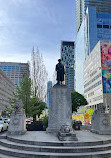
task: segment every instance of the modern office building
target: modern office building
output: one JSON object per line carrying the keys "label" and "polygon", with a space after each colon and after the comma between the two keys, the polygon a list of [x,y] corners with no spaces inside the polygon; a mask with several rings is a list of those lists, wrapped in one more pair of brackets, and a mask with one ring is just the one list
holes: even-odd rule
{"label": "modern office building", "polygon": [[88,103],[87,107],[92,107],[90,108],[96,109],[98,104],[103,102],[107,109],[111,108],[111,41],[99,41],[90,54],[87,58],[84,63],[84,93],[86,100],[87,98]]}
{"label": "modern office building", "polygon": [[111,0],[76,0],[76,32],[78,32],[82,23],[83,20],[85,16],[86,12],[88,6],[92,7],[96,7],[96,11],[99,12],[111,12],[111,8],[110,10],[111,6]]}
{"label": "modern office building", "polygon": [[47,86],[47,106],[49,109],[49,100],[50,90],[52,87],[52,81],[48,81]]}
{"label": "modern office building", "polygon": [[20,85],[22,81],[24,76],[28,73],[29,73],[29,67],[28,63],[21,63],[7,62],[0,62],[0,68],[4,73],[5,71],[5,73],[9,78],[15,85],[20,86]]}
{"label": "modern office building", "polygon": [[[82,66],[85,58],[86,60],[88,56],[95,46],[99,40],[111,40],[111,2],[110,0],[106,1],[108,0],[77,0],[76,3],[76,7],[79,2],[81,2],[82,8],[84,7],[85,8],[80,10],[83,18],[79,26],[78,18],[80,21],[79,16],[77,12],[79,10],[76,8],[76,23],[77,31],[76,29],[77,34],[76,39],[76,46],[75,50],[76,58],[76,73],[75,75],[76,81],[80,81],[78,82],[76,82],[76,89],[81,93],[83,93],[83,78],[82,80],[83,73],[82,69],[83,70]],[[81,8],[79,4],[79,8]],[[83,14],[82,12],[83,10]]]}
{"label": "modern office building", "polygon": [[68,87],[69,88],[70,88],[73,93],[75,90],[75,68],[74,70],[75,62],[75,43],[72,41],[61,41],[61,56],[62,64],[64,65],[65,69],[65,83]]}
{"label": "modern office building", "polygon": [[10,105],[9,102],[9,98],[12,98],[13,97],[14,89],[14,84],[12,82],[1,69],[0,71],[0,114],[1,116],[1,112],[5,110],[5,107]]}
{"label": "modern office building", "polygon": [[85,36],[84,34],[85,42],[85,57],[87,57],[95,46],[99,40],[111,40],[111,12],[98,12],[96,8],[97,7],[88,7],[86,11],[85,20],[85,25],[84,30]]}

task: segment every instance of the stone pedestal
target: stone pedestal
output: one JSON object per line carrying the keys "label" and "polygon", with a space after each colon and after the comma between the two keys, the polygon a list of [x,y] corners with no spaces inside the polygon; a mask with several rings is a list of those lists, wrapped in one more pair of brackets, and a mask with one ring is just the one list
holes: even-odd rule
{"label": "stone pedestal", "polygon": [[73,130],[71,126],[65,125],[63,125],[58,133],[58,137],[60,141],[77,141],[78,139],[77,140],[76,135]]}
{"label": "stone pedestal", "polygon": [[93,132],[99,134],[111,134],[110,118],[110,117],[108,113],[105,113],[105,108],[103,104],[99,104],[97,108],[97,110],[95,110],[93,115],[92,118],[92,125],[91,132]]}
{"label": "stone pedestal", "polygon": [[15,104],[18,106],[15,106],[15,111],[11,114],[9,127],[8,128],[8,133],[6,134],[13,135],[21,135],[25,133],[26,131],[26,120],[25,111],[21,105],[23,103],[21,101],[17,101]]}
{"label": "stone pedestal", "polygon": [[50,92],[49,103],[49,113],[48,126],[47,131],[50,132],[58,132],[61,128],[61,126],[65,124],[66,125],[72,126],[72,112],[71,97],[71,93],[69,89],[64,85],[56,85],[52,88],[51,88]]}

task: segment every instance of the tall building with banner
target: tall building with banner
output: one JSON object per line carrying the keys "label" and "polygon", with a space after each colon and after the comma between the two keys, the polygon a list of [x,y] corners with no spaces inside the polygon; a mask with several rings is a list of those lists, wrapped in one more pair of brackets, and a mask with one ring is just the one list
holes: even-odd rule
{"label": "tall building with banner", "polygon": [[84,93],[86,100],[87,98],[88,103],[87,107],[91,108],[96,109],[98,104],[100,103],[104,103],[104,106],[105,104],[107,110],[111,109],[111,41],[99,41],[85,61],[84,64]]}
{"label": "tall building with banner", "polygon": [[75,68],[74,70],[75,62],[75,42],[73,41],[61,41],[61,56],[62,64],[64,65],[65,69],[65,83],[68,87],[69,88],[70,88],[73,93],[75,90]]}
{"label": "tall building with banner", "polygon": [[20,86],[24,76],[28,73],[29,75],[29,64],[27,63],[21,63],[7,62],[0,62],[0,68],[7,76],[15,85]]}
{"label": "tall building with banner", "polygon": [[[77,81],[79,78],[79,82],[76,82],[76,87],[77,91],[80,90],[80,91],[78,92],[83,93],[83,67],[82,69],[84,60],[88,57],[90,53],[98,42],[100,40],[106,40],[110,41],[111,39],[111,0],[76,0],[76,46],[75,50],[76,56],[76,68],[77,70],[75,75]],[[79,71],[80,70],[82,71]]]}

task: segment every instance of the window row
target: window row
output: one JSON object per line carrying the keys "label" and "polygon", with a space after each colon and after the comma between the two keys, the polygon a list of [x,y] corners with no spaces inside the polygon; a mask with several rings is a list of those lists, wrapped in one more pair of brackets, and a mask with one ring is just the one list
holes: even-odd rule
{"label": "window row", "polygon": [[96,80],[100,77],[101,77],[101,73],[98,74],[98,75],[94,77],[94,78],[84,85],[84,89],[86,87]]}
{"label": "window row", "polygon": [[102,95],[100,96],[98,96],[92,99],[90,99],[90,103],[96,101],[103,99]]}
{"label": "window row", "polygon": [[97,24],[97,28],[104,28],[111,29],[111,25],[107,25]]}
{"label": "window row", "polygon": [[85,93],[98,86],[102,83],[102,80],[99,81],[85,90],[84,93]]}

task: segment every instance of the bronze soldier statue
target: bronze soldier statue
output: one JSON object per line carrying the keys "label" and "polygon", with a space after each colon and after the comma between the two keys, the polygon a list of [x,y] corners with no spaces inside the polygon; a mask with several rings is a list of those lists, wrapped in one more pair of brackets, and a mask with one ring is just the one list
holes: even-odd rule
{"label": "bronze soldier statue", "polygon": [[65,72],[64,71],[64,67],[61,62],[61,59],[58,59],[58,63],[59,62],[56,66],[57,76],[57,84],[62,84],[62,81],[64,81],[64,76]]}

